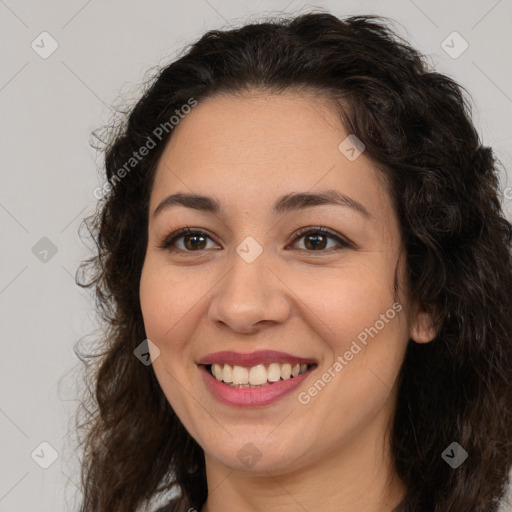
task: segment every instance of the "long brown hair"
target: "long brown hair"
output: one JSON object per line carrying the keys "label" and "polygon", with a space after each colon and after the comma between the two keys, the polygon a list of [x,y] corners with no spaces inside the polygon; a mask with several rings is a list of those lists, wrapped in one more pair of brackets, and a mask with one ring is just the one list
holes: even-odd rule
{"label": "long brown hair", "polygon": [[[422,56],[389,28],[387,20],[372,16],[338,17],[322,12],[248,25],[232,30],[207,32],[176,61],[160,69],[132,110],[109,131],[104,145],[107,191],[99,201],[96,213],[84,221],[96,245],[97,253],[81,265],[79,285],[93,288],[105,331],[93,352],[78,354],[89,370],[89,390],[78,415],[83,453],[81,512],[134,512],[158,494],[176,489],[198,509],[207,496],[203,451],[182,425],[160,388],[152,369],[134,356],[134,351],[146,337],[139,300],[139,282],[147,243],[148,203],[156,167],[173,127],[156,137],[154,132],[187,103],[220,93],[236,93],[255,86],[274,93],[301,86],[343,101],[345,128],[365,143],[367,153],[386,178],[399,218],[406,251],[411,293],[434,317],[439,333],[430,344],[409,343],[400,376],[398,401],[392,434],[392,452],[399,475],[408,491],[397,512],[489,512],[497,510],[512,462],[512,226],[501,211],[497,163],[491,149],[483,146],[473,125],[464,90],[451,79],[428,68]],[[468,460],[453,470],[440,455],[454,441],[468,452]],[[143,159],[126,168],[135,151],[147,144],[150,137],[155,145]]]}

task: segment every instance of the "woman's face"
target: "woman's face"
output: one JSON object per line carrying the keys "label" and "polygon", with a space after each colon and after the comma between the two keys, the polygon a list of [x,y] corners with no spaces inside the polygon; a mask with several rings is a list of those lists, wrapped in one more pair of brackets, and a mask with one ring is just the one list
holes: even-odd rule
{"label": "woman's face", "polygon": [[[427,342],[428,335],[419,323],[420,315],[406,300],[405,261],[396,213],[373,164],[347,136],[330,104],[316,97],[291,92],[279,95],[251,93],[242,97],[216,96],[201,102],[177,125],[159,163],[151,195],[147,250],[140,285],[140,298],[147,338],[159,349],[152,348],[153,368],[165,395],[187,430],[201,445],[208,461],[239,471],[279,473],[310,465],[322,459],[355,450],[373,449],[386,438],[395,405],[397,377],[409,338]],[[251,382],[261,387],[240,387],[219,380],[208,372],[211,364],[220,379]],[[187,227],[191,230],[162,247],[169,235]],[[395,270],[400,289],[395,295]]]}

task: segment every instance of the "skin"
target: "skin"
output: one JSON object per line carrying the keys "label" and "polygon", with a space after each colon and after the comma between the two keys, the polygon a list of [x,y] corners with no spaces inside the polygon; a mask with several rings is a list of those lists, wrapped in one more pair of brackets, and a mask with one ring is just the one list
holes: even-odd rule
{"label": "skin", "polygon": [[[375,166],[365,153],[350,162],[337,147],[348,136],[329,102],[316,94],[292,92],[270,94],[253,90],[242,95],[217,95],[199,103],[176,127],[160,161],[150,199],[147,251],[140,283],[140,298],[147,337],[161,350],[152,365],[164,393],[186,428],[205,451],[209,496],[201,512],[322,510],[326,512],[392,511],[406,491],[395,472],[389,447],[389,433],[396,403],[396,381],[408,341],[428,342],[435,336],[430,317],[408,298],[401,238],[396,212]],[[266,349],[277,350],[317,360],[319,368],[295,391],[271,405],[254,408],[235,407],[219,403],[205,387],[196,362],[209,353],[225,350],[247,353]],[[308,404],[299,403],[298,394],[308,390],[365,329],[372,325],[397,302],[392,285],[397,268],[401,309]],[[361,203],[371,216],[367,218],[354,209],[337,205],[320,205],[276,216],[270,209],[278,197],[294,192],[315,192],[332,188]],[[153,211],[165,197],[176,192],[204,194],[218,199],[225,213],[222,217],[176,204],[154,216]],[[175,251],[158,247],[166,236],[186,226],[208,232],[199,249],[185,236],[175,241]],[[312,248],[315,234],[294,236],[299,227],[325,226],[353,244],[344,248],[334,239],[326,238],[319,249]],[[235,250],[248,235],[256,239],[264,252],[249,264]],[[250,469],[237,457],[239,451],[249,442],[256,446],[262,457]]]}

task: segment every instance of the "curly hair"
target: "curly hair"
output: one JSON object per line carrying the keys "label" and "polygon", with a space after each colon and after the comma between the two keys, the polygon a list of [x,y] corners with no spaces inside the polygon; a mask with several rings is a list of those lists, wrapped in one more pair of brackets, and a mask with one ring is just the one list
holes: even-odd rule
{"label": "curly hair", "polygon": [[[326,12],[311,12],[288,19],[272,19],[226,31],[210,30],[150,80],[138,102],[110,132],[104,147],[108,193],[99,199],[95,214],[83,220],[95,243],[95,255],[81,264],[80,286],[93,288],[98,312],[106,328],[99,341],[100,353],[78,354],[89,370],[89,396],[83,402],[78,429],[85,432],[79,444],[83,451],[81,512],[134,512],[159,493],[177,491],[198,510],[208,495],[203,450],[185,429],[162,392],[151,366],[142,365],[133,352],[146,337],[139,299],[139,284],[147,243],[148,207],[155,170],[173,129],[154,137],[154,131],[192,98],[199,102],[216,94],[239,94],[254,87],[273,94],[293,89],[313,91],[342,105],[339,116],[348,133],[356,134],[386,182],[399,219],[405,247],[410,296],[433,315],[438,334],[430,344],[409,343],[400,373],[397,405],[391,435],[391,448],[397,471],[406,486],[406,495],[395,512],[496,512],[506,489],[512,461],[512,226],[502,213],[498,163],[491,148],[483,146],[471,119],[471,111],[465,90],[452,79],[431,69],[423,56],[389,28],[388,19],[375,16],[353,16],[340,19]],[[453,470],[440,455],[454,440],[468,452],[470,461]],[[155,147],[119,180],[119,171],[151,137]]]}

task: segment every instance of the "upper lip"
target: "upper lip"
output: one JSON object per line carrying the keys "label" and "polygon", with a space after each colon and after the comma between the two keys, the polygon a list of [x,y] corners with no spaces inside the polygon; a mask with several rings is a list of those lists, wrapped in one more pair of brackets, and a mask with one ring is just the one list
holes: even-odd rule
{"label": "upper lip", "polygon": [[250,353],[241,353],[230,351],[224,351],[212,353],[205,356],[200,359],[197,364],[203,365],[218,364],[226,364],[249,367],[255,366],[259,364],[281,363],[300,364],[316,364],[315,359],[298,357],[284,352],[269,350],[263,350]]}

